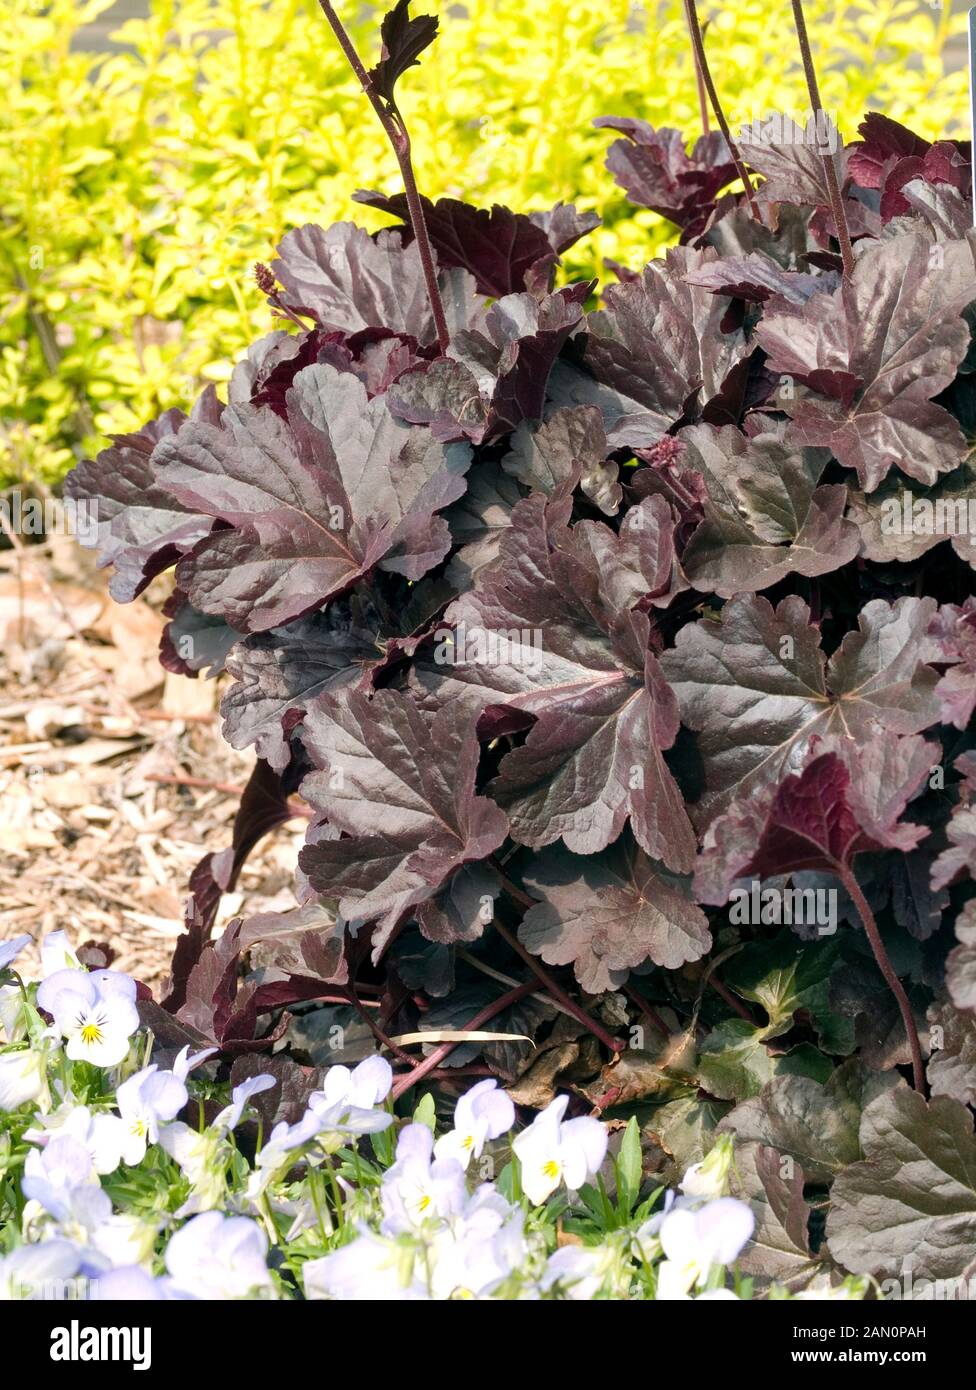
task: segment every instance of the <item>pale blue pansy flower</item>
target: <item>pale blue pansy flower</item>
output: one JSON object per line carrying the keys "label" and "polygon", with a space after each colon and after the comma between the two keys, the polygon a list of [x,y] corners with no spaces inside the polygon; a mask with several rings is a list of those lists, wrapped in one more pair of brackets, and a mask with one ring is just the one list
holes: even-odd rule
{"label": "pale blue pansy flower", "polygon": [[10,966],[16,958],[32,940],[30,934],[23,934],[6,941],[0,941],[0,972]]}
{"label": "pale blue pansy flower", "polygon": [[74,1243],[65,1239],[53,1238],[40,1243],[21,1246],[5,1256],[0,1256],[0,1301],[61,1299],[69,1290],[80,1266],[81,1253]]}
{"label": "pale blue pansy flower", "polygon": [[174,1291],[199,1299],[214,1300],[242,1299],[263,1291],[273,1291],[273,1282],[266,1263],[267,1237],[259,1225],[248,1217],[229,1217],[213,1210],[196,1216],[173,1235],[165,1251],[165,1261]]}

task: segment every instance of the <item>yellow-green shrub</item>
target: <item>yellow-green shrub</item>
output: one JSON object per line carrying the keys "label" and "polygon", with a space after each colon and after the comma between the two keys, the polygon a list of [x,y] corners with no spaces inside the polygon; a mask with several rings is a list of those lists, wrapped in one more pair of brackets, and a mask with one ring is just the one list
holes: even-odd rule
{"label": "yellow-green shrub", "polygon": [[[192,397],[201,382],[225,380],[237,353],[268,321],[267,308],[247,272],[289,226],[352,216],[375,227],[385,220],[350,201],[357,187],[397,188],[396,163],[312,0],[152,0],[151,18],[127,23],[115,36],[127,49],[94,56],[78,47],[78,30],[108,8],[110,0],[0,0],[6,46],[0,57],[0,323],[0,478],[59,477],[75,452]],[[681,0],[467,0],[442,8],[442,36],[401,86],[422,191],[530,210],[563,199],[600,212],[606,224],[571,252],[573,272],[595,273],[605,256],[639,264],[671,236],[668,223],[628,205],[602,165],[609,137],[590,124],[597,114],[634,115],[695,133],[699,117]],[[966,108],[962,74],[945,75],[941,52],[953,24],[949,10],[919,10],[911,0],[850,4],[807,0],[825,101],[849,136],[865,108],[880,108],[929,136],[959,129]],[[768,0],[703,5],[714,72],[734,126],[764,112],[806,107],[788,6]],[[377,8],[347,4],[356,41],[371,55],[377,46]]]}

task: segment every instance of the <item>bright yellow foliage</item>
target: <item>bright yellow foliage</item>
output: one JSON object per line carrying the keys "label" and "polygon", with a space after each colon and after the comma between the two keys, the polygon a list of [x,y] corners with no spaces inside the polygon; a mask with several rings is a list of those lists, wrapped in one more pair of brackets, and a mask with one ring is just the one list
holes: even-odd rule
{"label": "bright yellow foliage", "polygon": [[[87,53],[79,30],[109,8],[109,0],[0,0],[4,44],[0,59],[0,478],[59,477],[78,452],[171,406],[188,404],[203,381],[224,381],[245,345],[272,325],[249,271],[289,226],[352,216],[374,228],[387,219],[350,201],[356,188],[398,189],[396,163],[314,0],[153,0],[150,20],[128,22],[114,37],[125,46],[108,55]],[[632,115],[698,133],[698,101],[680,0],[465,0],[441,7],[441,36],[399,85],[423,192],[530,210],[565,200],[599,211],[606,224],[571,252],[568,273],[598,274],[604,256],[639,265],[671,237],[671,229],[651,212],[630,208],[603,165],[611,135],[591,127],[599,114]],[[965,17],[904,0],[806,1],[825,102],[849,138],[865,109],[881,109],[930,137],[961,130],[966,108],[963,73],[944,74],[943,47]],[[704,1],[707,47],[733,129],[763,113],[807,110],[788,5],[779,0]],[[377,10],[351,1],[342,6],[361,51],[372,63],[378,49]]]}

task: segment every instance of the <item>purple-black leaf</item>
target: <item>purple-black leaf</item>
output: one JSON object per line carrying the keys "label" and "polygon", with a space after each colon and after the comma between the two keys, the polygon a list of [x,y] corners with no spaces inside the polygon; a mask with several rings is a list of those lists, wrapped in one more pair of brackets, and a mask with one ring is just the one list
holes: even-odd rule
{"label": "purple-black leaf", "polygon": [[720,621],[704,620],[679,631],[675,650],[664,653],[660,664],[677,697],[683,723],[698,732],[698,749],[704,761],[705,792],[693,810],[702,829],[736,797],[746,797],[800,766],[813,735],[838,734],[863,745],[889,734],[919,732],[939,720],[936,674],[926,662],[936,659],[936,647],[926,632],[934,610],[934,600],[902,598],[893,605],[874,599],[861,610],[858,630],[848,633],[827,663],[805,602],[795,596],[783,600],[775,609],[762,597],[737,597],[725,604]]}
{"label": "purple-black leaf", "polygon": [[385,14],[381,23],[382,54],[380,62],[370,70],[368,75],[373,89],[395,109],[395,86],[398,80],[409,67],[419,64],[419,55],[436,39],[438,23],[436,16],[426,15],[409,17],[409,0],[398,0],[394,8]]}
{"label": "purple-black leaf", "polygon": [[551,847],[533,860],[523,874],[526,884],[544,900],[527,911],[518,932],[523,945],[551,965],[573,965],[581,987],[593,995],[620,988],[632,969],[649,961],[671,971],[706,954],[712,945],[706,916],[692,901],[689,882],[671,874],[648,857],[627,835],[598,855],[577,856],[559,847]]}
{"label": "purple-black leaf", "polygon": [[382,396],[369,400],[360,380],[326,365],[303,368],[287,394],[287,421],[270,408],[243,404],[225,409],[220,425],[188,424],[177,437],[163,441],[156,456],[159,475],[176,498],[225,523],[225,529],[201,542],[179,565],[177,580],[197,609],[222,617],[240,631],[257,632],[280,626],[315,610],[379,566],[415,580],[444,558],[451,545],[447,523],[433,514],[462,495],[470,454],[464,446],[443,447],[426,430],[410,429],[393,419]]}
{"label": "purple-black leaf", "polygon": [[863,489],[873,492],[894,465],[928,486],[963,462],[967,446],[957,421],[931,399],[952,382],[969,346],[970,330],[961,313],[976,295],[976,273],[968,241],[939,244],[939,256],[929,256],[933,244],[923,236],[908,235],[869,245],[858,259],[852,279],[829,296],[819,294],[802,306],[775,299],[769,303],[755,333],[769,357],[768,370],[809,386],[810,391],[782,401],[794,421],[798,440],[830,448],[841,463],[857,470]]}
{"label": "purple-black leaf", "polygon": [[376,959],[407,911],[434,896],[461,865],[487,858],[504,842],[509,824],[502,809],[474,791],[479,749],[473,722],[458,705],[446,705],[428,720],[408,696],[382,689],[369,700],[357,693],[322,696],[306,713],[304,739],[320,771],[311,773],[302,784],[302,793],[345,837],[305,846],[299,860],[315,891],[340,900],[340,910],[347,921],[379,921],[372,942]]}

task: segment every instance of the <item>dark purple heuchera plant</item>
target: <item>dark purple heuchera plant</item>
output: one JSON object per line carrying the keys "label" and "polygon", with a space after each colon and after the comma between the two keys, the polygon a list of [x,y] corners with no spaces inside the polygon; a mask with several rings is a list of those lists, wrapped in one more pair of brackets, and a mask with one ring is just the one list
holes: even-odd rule
{"label": "dark purple heuchera plant", "polygon": [[[401,0],[383,22],[381,62],[367,73],[327,0],[321,5],[397,153],[405,193],[358,195],[397,223],[374,236],[350,223],[292,230],[257,280],[284,326],[256,343],[232,375],[226,405],[208,388],[187,417],[174,410],[74,470],[66,491],[97,506],[100,556],[120,602],[174,569],[161,662],[188,675],[225,673],[224,736],[258,755],[230,847],[197,866],[168,996],[150,1011],[156,1031],[217,1045],[227,1059],[275,1050],[279,1067],[326,1060],[335,1027],[396,1059],[398,1096],[422,1080],[494,1072],[524,1105],[544,1104],[557,1080],[591,1105],[642,1116],[651,1167],[693,1162],[718,1128],[791,1157],[793,1169],[743,1162],[739,1181],[761,1217],[751,1272],[799,1280],[826,1264],[878,1275],[912,1253],[916,1276],[956,1277],[976,1258],[976,1143],[967,1106],[976,1101],[976,529],[975,270],[969,145],[952,139],[929,144],[881,114],[866,117],[856,144],[838,146],[821,107],[799,3],[794,5],[817,138],[783,120],[732,141],[708,69],[693,0],[687,6],[701,82],[720,126],[689,147],[680,132],[612,118],[608,166],[629,197],[676,223],[681,243],[642,269],[623,269],[588,314],[593,284],[556,285],[561,254],[597,222],[569,205],[529,214],[419,196],[395,86],[437,32]],[[211,938],[216,911],[251,847],[297,810],[310,818],[293,911],[252,917]],[[429,1033],[422,1060],[398,1037]]]}

